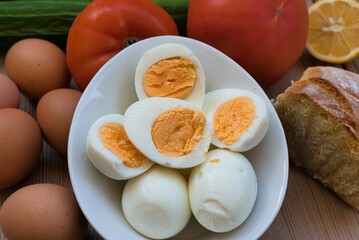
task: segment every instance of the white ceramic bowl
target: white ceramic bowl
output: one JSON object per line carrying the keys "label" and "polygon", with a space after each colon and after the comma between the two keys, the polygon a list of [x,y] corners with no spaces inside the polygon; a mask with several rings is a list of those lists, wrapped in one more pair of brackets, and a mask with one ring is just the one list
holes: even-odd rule
{"label": "white ceramic bowl", "polygon": [[138,233],[129,225],[124,217],[121,206],[121,196],[123,188],[125,182],[112,180],[101,173],[94,167],[87,157],[85,147],[87,131],[94,121],[105,114],[117,112],[123,114],[128,106],[137,100],[134,84],[135,68],[141,56],[146,50],[163,43],[180,43],[191,49],[197,56],[202,64],[207,78],[206,83],[206,91],[222,88],[240,88],[249,90],[261,96],[266,103],[269,113],[270,123],[268,132],[260,144],[253,149],[244,153],[253,165],[258,178],[258,194],[255,205],[250,215],[242,225],[231,232],[218,234],[207,231],[192,218],[187,227],[172,239],[243,239],[250,240],[259,238],[271,224],[281,207],[286,191],[288,176],[288,156],[286,140],[280,121],[270,101],[262,89],[246,71],[224,54],[213,48],[201,42],[188,38],[172,36],[162,36],[143,40],[128,47],[109,60],[98,72],[83,93],[74,115],[69,136],[68,157],[68,165],[73,188],[81,209],[90,223],[101,236],[107,240],[118,239],[129,239],[133,240],[146,238]]}

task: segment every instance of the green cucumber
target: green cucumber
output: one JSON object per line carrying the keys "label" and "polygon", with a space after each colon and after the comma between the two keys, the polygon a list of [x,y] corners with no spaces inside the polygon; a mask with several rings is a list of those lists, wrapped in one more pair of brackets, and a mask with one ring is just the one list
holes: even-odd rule
{"label": "green cucumber", "polygon": [[167,11],[172,17],[176,23],[177,26],[179,31],[180,35],[185,36],[186,34],[187,15],[188,11],[189,0],[151,0],[154,2],[159,5]]}
{"label": "green cucumber", "polygon": [[[42,0],[14,0],[12,1],[0,1],[0,48],[7,48],[17,41],[24,38],[37,37],[49,40],[65,48],[67,35],[73,21],[76,17],[91,1],[89,0]],[[181,35],[185,35],[185,31],[187,18],[187,12],[189,0],[154,0],[152,1],[164,8],[173,18],[177,25]]]}

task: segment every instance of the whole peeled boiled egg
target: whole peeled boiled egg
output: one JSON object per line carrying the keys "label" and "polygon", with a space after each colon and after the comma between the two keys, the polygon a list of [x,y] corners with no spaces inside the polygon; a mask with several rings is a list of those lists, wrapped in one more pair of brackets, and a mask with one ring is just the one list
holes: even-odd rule
{"label": "whole peeled boiled egg", "polygon": [[210,144],[211,135],[210,130],[210,125],[202,111],[197,107],[189,102],[180,99],[163,97],[152,97],[140,100],[129,106],[124,115],[124,124],[125,130],[131,142],[146,156],[151,160],[161,165],[174,168],[189,168],[197,165],[204,161],[206,155]]}
{"label": "whole peeled boiled egg", "polygon": [[192,102],[199,107],[202,105],[205,92],[205,77],[202,65],[199,60],[191,50],[184,45],[171,43],[168,43],[157,46],[146,51],[139,60],[135,73],[135,88],[138,98],[141,99],[148,97],[167,97],[176,98]]}
{"label": "whole peeled boiled egg", "polygon": [[247,219],[253,208],[257,195],[257,180],[255,172],[252,166],[245,156],[240,153],[231,151],[226,149],[217,149],[209,151],[207,157],[203,163],[192,170],[189,180],[189,198],[192,211],[195,217],[202,226],[213,232],[228,232],[238,227]]}
{"label": "whole peeled boiled egg", "polygon": [[153,164],[153,162],[147,159],[129,140],[123,126],[123,116],[120,114],[107,114],[96,120],[91,126],[88,132],[86,146],[87,156],[97,169],[107,176],[114,179],[121,180],[129,179],[139,175],[148,170]]}
{"label": "whole peeled boiled egg", "polygon": [[243,89],[219,89],[206,93],[202,110],[205,112],[207,119],[211,122],[212,132],[212,144],[220,148],[227,148],[233,151],[246,151],[256,146],[264,137],[268,129],[269,123],[269,118],[266,106],[263,100],[258,95]]}
{"label": "whole peeled boiled egg", "polygon": [[155,165],[145,173],[128,181],[125,186],[122,197],[122,206],[125,217],[131,226],[137,231],[147,237],[154,239],[165,239],[173,236],[180,232],[185,227],[189,221],[191,216],[191,211],[188,198],[187,182],[183,176],[174,169],[167,168],[159,165]]}

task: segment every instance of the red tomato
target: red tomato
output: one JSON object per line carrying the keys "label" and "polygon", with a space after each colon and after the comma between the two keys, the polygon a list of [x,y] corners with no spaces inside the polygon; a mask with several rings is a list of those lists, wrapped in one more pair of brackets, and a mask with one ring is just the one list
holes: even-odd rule
{"label": "red tomato", "polygon": [[187,36],[204,42],[218,49],[230,57],[250,73],[262,87],[266,87],[281,79],[298,59],[304,50],[307,37],[308,27],[308,16],[306,2],[303,0],[191,0],[189,6],[187,28]]}
{"label": "red tomato", "polygon": [[125,47],[132,42],[155,36],[164,35],[178,35],[178,30],[174,21],[168,13],[158,5],[149,0],[95,0],[84,9],[75,19],[68,34],[66,55],[69,69],[74,80],[80,89],[84,90],[97,71],[111,58]]}

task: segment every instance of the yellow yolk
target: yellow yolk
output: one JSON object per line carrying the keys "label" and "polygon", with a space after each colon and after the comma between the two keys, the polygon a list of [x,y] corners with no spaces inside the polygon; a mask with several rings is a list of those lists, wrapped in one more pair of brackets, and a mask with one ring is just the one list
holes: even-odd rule
{"label": "yellow yolk", "polygon": [[222,104],[217,110],[214,116],[213,125],[214,132],[220,142],[229,145],[233,144],[238,141],[241,137],[248,129],[252,123],[255,115],[255,106],[253,102],[250,98],[246,97],[237,97],[239,98],[232,99]]}
{"label": "yellow yolk", "polygon": [[144,90],[149,97],[170,97],[174,98],[183,99],[187,98],[191,92],[194,86],[196,79],[196,73],[195,68],[193,62],[185,58],[181,57],[174,57],[172,58],[164,59],[152,65],[146,72],[144,76],[143,83]]}
{"label": "yellow yolk", "polygon": [[219,163],[220,161],[220,159],[218,158],[214,158],[216,159],[212,159],[211,158],[210,163]]}
{"label": "yellow yolk", "polygon": [[128,167],[134,168],[138,167],[142,165],[147,161],[145,156],[135,148],[135,147],[130,141],[125,132],[123,125],[114,123],[110,123],[102,126],[99,131],[99,135],[102,142],[104,146],[115,154],[122,159],[123,163]]}
{"label": "yellow yolk", "polygon": [[206,121],[205,117],[200,111],[184,108],[175,108],[161,114],[155,121],[153,124],[151,133],[153,141],[158,151],[166,156],[177,157],[185,155],[193,151],[198,143],[203,138]]}

